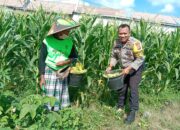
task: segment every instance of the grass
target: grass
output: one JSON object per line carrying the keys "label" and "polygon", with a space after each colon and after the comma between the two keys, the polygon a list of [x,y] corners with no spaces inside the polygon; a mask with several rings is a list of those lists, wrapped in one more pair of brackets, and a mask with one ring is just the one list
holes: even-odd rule
{"label": "grass", "polygon": [[179,110],[180,110],[180,106],[179,102],[172,102],[172,103],[165,105],[161,108],[160,109],[159,111],[153,110],[152,113],[153,113],[149,120],[150,120],[149,125],[150,125],[150,129],[167,130],[178,130],[180,129],[180,125],[179,123],[180,119],[180,115]]}
{"label": "grass", "polygon": [[[87,124],[89,130],[176,130],[180,129],[180,124],[177,122],[180,122],[180,112],[179,114],[180,106],[180,97],[178,93],[174,93],[171,91],[166,91],[168,92],[164,92],[158,96],[157,96],[153,94],[147,94],[141,93],[140,98],[140,109],[137,114],[135,122],[130,125],[128,125],[124,124],[124,120],[127,115],[127,112],[120,112],[122,113],[117,112],[116,108],[106,104],[101,104],[98,102],[92,102],[88,108],[84,108],[83,111],[83,124]],[[147,101],[141,99],[145,97]]]}

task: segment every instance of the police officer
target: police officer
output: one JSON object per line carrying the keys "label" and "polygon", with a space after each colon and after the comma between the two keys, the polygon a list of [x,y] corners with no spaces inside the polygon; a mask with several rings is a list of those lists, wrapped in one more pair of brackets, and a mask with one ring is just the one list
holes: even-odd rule
{"label": "police officer", "polygon": [[121,24],[118,28],[118,34],[119,38],[115,40],[111,55],[110,61],[109,65],[106,70],[107,72],[112,70],[112,66],[113,67],[118,63],[121,65],[122,69],[122,74],[126,75],[125,76],[124,81],[124,85],[122,89],[118,90],[119,97],[118,102],[118,111],[122,111],[124,108],[127,97],[128,87],[130,88],[130,96],[129,100],[130,106],[130,112],[125,120],[125,123],[128,124],[132,123],[135,119],[135,116],[136,112],[139,108],[138,88],[138,86],[141,80],[141,76],[144,64],[144,59],[143,50],[141,42],[133,37],[130,36],[130,26],[126,24]]}

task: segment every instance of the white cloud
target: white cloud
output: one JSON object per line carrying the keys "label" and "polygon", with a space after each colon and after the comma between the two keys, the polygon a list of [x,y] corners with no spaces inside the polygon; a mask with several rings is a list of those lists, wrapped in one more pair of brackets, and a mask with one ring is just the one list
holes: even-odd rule
{"label": "white cloud", "polygon": [[120,0],[120,7],[124,8],[122,7],[127,8],[125,7],[129,8],[134,6],[134,0]]}
{"label": "white cloud", "polygon": [[172,13],[174,11],[174,7],[170,4],[166,4],[162,10],[160,11],[163,13]]}
{"label": "white cloud", "polygon": [[159,9],[159,14],[160,12],[163,13],[171,13],[175,12],[175,8],[179,8],[180,6],[180,0],[148,0],[151,4],[153,6],[157,6]]}
{"label": "white cloud", "polygon": [[152,4],[150,5],[157,6],[169,4],[173,5],[180,6],[180,1],[178,0],[147,0]]}
{"label": "white cloud", "polygon": [[85,6],[89,6],[91,5],[87,2],[80,0],[80,2],[78,3],[85,5]]}

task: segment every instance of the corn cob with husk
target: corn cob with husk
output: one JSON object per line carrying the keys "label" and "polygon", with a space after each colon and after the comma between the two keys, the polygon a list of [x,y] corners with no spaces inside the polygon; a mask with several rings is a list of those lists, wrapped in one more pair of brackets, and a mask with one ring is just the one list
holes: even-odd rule
{"label": "corn cob with husk", "polygon": [[87,72],[86,68],[85,70],[83,64],[79,62],[77,62],[74,67],[71,67],[70,72],[71,73],[78,74],[82,74]]}
{"label": "corn cob with husk", "polygon": [[122,75],[120,70],[113,70],[115,71],[111,71],[110,73],[105,72],[103,75],[103,77],[108,78],[114,78],[119,76]]}

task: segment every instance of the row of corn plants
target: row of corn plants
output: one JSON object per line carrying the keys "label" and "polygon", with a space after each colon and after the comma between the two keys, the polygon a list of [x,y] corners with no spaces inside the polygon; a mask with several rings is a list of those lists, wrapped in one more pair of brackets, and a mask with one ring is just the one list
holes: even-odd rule
{"label": "row of corn plants", "polygon": [[180,63],[179,59],[180,53],[180,36],[179,38],[180,32],[180,28],[176,28],[173,32],[167,32],[161,28],[160,29],[159,25],[153,26],[145,22],[141,21],[139,25],[138,23],[133,31],[133,35],[138,38],[142,41],[145,49],[146,61],[146,66],[143,79],[142,86],[146,87],[149,90],[156,93],[160,92],[167,89],[168,88],[172,88],[177,91],[179,91],[180,89],[179,85],[180,79],[179,75],[180,71]]}
{"label": "row of corn plants", "polygon": [[[36,89],[38,85],[38,62],[40,45],[49,28],[57,14],[54,13],[48,14],[41,10],[36,12],[23,14],[18,14],[11,12],[5,12],[1,11],[0,16],[0,52],[1,50],[0,59],[1,59],[0,66],[1,77],[0,78],[0,86],[13,89],[19,91],[26,89]],[[175,90],[179,90],[178,85],[180,81],[179,74],[180,69],[179,66],[180,62],[179,57],[180,53],[180,49],[179,27],[174,32],[166,33],[159,27],[153,25],[142,20],[138,23],[132,22],[129,23],[133,24],[132,35],[141,40],[143,44],[146,58],[146,67],[144,72],[142,85],[145,89],[157,92],[170,88],[174,88]],[[87,87],[95,93],[105,91],[107,87],[102,77],[102,74],[106,67],[107,67],[113,41],[117,36],[117,27],[118,25],[116,19],[113,23],[109,23],[103,26],[101,21],[97,22],[97,16],[83,16],[79,21],[81,26],[77,29],[71,32],[79,53],[79,59],[88,70],[86,77],[87,79]]]}
{"label": "row of corn plants", "polygon": [[55,16],[51,15],[53,14],[45,15],[42,11],[36,12],[30,15],[26,14],[22,15],[23,14],[15,14],[12,12],[2,12],[1,10],[0,17],[0,25],[1,23],[0,30],[0,53],[1,51],[0,57],[1,61],[0,68],[1,75],[0,86],[12,89],[18,92],[22,90],[35,89],[37,85],[38,81],[38,69],[37,67],[39,55],[39,48],[45,34],[51,23],[51,19]]}

